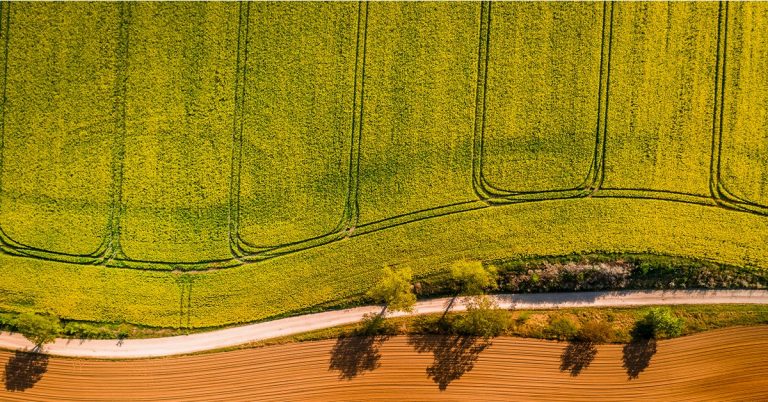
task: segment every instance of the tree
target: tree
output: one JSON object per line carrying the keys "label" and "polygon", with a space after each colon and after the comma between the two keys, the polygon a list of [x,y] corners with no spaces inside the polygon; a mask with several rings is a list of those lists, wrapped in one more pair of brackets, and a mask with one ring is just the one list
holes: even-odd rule
{"label": "tree", "polygon": [[683,320],[673,315],[671,309],[663,306],[658,308],[651,308],[644,318],[639,321],[635,327],[635,334],[642,337],[651,338],[659,338],[676,337],[682,335],[683,325]]}
{"label": "tree", "polygon": [[17,318],[14,323],[16,330],[29,340],[33,342],[38,349],[47,343],[53,342],[61,330],[60,321],[55,317],[35,315],[36,314],[23,313]]}
{"label": "tree", "polygon": [[368,292],[368,296],[379,302],[383,302],[389,310],[398,311],[411,312],[416,302],[416,297],[412,289],[412,272],[410,268],[404,267],[395,271],[388,266],[384,268],[382,277],[374,287]]}
{"label": "tree", "polygon": [[460,260],[454,263],[451,268],[451,275],[453,280],[461,294],[466,295],[478,295],[483,294],[485,290],[492,290],[497,288],[497,272],[495,267],[491,266],[484,267],[481,261]]}
{"label": "tree", "polygon": [[511,318],[508,312],[498,307],[495,301],[486,295],[480,295],[469,298],[467,305],[467,312],[458,318],[454,323],[454,330],[461,335],[480,336],[486,339],[498,336],[504,333],[510,325]]}

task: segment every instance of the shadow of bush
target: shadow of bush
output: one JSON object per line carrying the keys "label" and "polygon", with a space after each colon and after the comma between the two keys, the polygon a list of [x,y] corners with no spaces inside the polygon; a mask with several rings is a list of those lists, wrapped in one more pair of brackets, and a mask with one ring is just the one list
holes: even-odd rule
{"label": "shadow of bush", "polygon": [[561,360],[560,371],[570,371],[571,376],[577,376],[586,368],[590,365],[595,358],[598,352],[595,344],[591,342],[581,341],[570,341],[561,355]]}

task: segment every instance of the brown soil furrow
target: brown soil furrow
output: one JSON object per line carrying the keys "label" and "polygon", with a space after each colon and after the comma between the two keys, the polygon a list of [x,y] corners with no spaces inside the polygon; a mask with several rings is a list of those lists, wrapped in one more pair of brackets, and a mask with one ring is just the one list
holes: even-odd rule
{"label": "brown soil furrow", "polygon": [[[21,364],[13,352],[0,352],[0,365],[14,368],[3,376],[0,400],[56,401],[129,400],[139,401],[183,400],[187,401],[244,400],[389,400],[404,397],[409,400],[601,400],[634,399],[641,400],[768,399],[768,359],[764,353],[768,346],[768,326],[720,330],[657,343],[655,353],[641,357],[636,378],[630,378],[624,364],[624,345],[599,345],[592,361],[575,376],[568,370],[561,370],[561,357],[568,343],[500,337],[481,351],[471,349],[472,343],[460,348],[440,337],[393,337],[364,354],[352,348],[332,357],[336,340],[302,343],[202,355],[149,360],[115,361],[76,360],[51,357],[43,362]],[[44,365],[44,370],[37,369],[37,380],[32,364]],[[340,361],[331,369],[332,358]]]}

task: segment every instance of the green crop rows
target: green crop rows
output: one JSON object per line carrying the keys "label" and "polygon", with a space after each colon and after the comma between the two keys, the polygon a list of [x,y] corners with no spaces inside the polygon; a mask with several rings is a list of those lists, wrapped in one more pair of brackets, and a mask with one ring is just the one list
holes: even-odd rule
{"label": "green crop rows", "polygon": [[157,325],[207,326],[262,319],[334,303],[363,293],[382,264],[411,263],[418,275],[430,274],[454,258],[482,258],[589,251],[642,251],[704,258],[743,265],[768,266],[768,95],[764,83],[768,73],[768,4],[705,3],[44,3],[1,3],[2,91],[0,162],[0,310],[50,310],[68,318],[127,321]]}

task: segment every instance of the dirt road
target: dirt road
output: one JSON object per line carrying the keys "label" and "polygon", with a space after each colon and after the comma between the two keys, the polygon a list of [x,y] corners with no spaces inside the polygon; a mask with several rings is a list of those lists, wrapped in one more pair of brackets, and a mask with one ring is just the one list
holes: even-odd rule
{"label": "dirt road", "polygon": [[[114,340],[91,340],[85,341],[60,339],[44,348],[48,354],[62,356],[100,358],[142,358],[177,355],[229,347],[256,341],[357,322],[367,313],[381,312],[381,306],[363,307],[312,314],[190,335],[148,339],[128,339],[121,342]],[[768,290],[719,290],[715,291],[681,290],[677,291],[638,291],[594,292],[499,295],[493,296],[502,308],[518,308],[607,307],[670,304],[768,304]],[[0,348],[12,350],[31,350],[33,345],[18,334],[0,333]],[[416,306],[415,315],[442,312],[450,302],[449,298],[419,301]],[[465,309],[465,305],[460,298],[453,304],[453,310],[460,311]],[[400,316],[404,313],[394,313],[389,316]]]}

